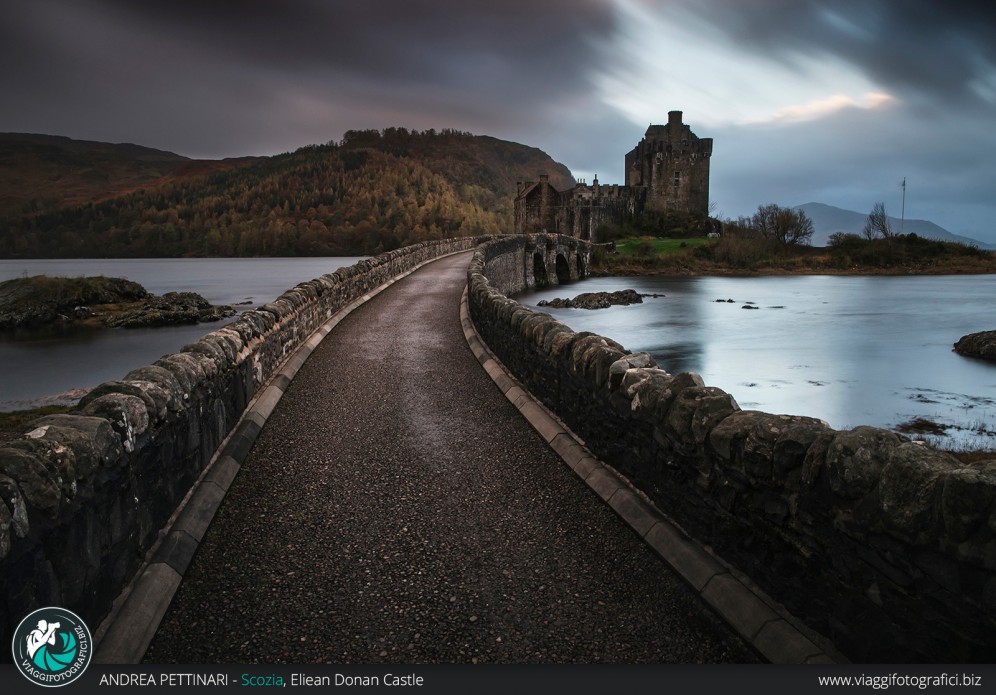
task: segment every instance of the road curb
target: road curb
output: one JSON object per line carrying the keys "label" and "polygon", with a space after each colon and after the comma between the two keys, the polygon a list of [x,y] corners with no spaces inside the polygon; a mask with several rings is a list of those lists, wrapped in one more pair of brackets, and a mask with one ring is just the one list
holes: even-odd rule
{"label": "road curb", "polygon": [[312,333],[298,348],[288,356],[250,403],[174,513],[157,542],[147,551],[145,563],[116,599],[111,611],[94,633],[94,662],[101,664],[137,664],[142,660],[208,528],[238,472],[271,414],[288,386],[306,360],[328,334],[350,313],[395,283],[428,264],[469,250],[462,250],[441,255],[423,262],[391,279],[348,304]]}
{"label": "road curb", "polygon": [[642,538],[664,561],[668,563],[717,615],[732,628],[763,658],[774,664],[822,664],[847,663],[847,659],[834,648],[827,639],[812,632],[745,577],[692,539],[633,487],[626,478],[592,454],[575,434],[521,385],[492,352],[477,332],[469,313],[468,291],[465,287],[460,306],[460,321],[469,347],[489,376],[523,416],[572,470]]}

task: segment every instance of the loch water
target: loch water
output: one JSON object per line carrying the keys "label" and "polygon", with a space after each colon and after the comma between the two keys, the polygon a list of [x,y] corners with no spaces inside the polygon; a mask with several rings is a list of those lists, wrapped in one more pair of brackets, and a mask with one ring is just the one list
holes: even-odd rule
{"label": "loch water", "polygon": [[[670,276],[596,278],[518,295],[516,300],[554,316],[578,331],[591,331],[614,339],[633,352],[647,351],[669,372],[695,371],[709,384],[729,392],[744,409],[818,417],[841,429],[863,424],[892,428],[922,418],[942,425],[945,445],[993,449],[996,441],[996,364],[960,356],[950,348],[965,333],[996,329],[996,276],[901,276],[674,277]],[[155,361],[227,323],[223,322],[147,329],[98,329],[64,328],[0,333],[0,411],[70,400],[74,391],[124,376],[128,371]],[[358,261],[356,257],[329,258],[191,259],[0,260],[0,280],[39,274],[70,276],[103,275],[133,279],[157,295],[172,290],[196,291],[215,304],[229,304],[243,310],[266,304],[294,285]],[[642,304],[592,311],[536,307],[540,300],[592,291],[629,289],[663,297],[646,298]]]}
{"label": "loch water", "polygon": [[[920,418],[940,424],[944,432],[936,437],[941,443],[961,448],[996,448],[996,364],[961,356],[951,350],[954,342],[967,333],[996,329],[996,276],[926,276],[632,277],[593,278],[515,296],[521,303],[554,316],[577,331],[591,331],[613,339],[633,352],[648,351],[669,373],[698,372],[707,384],[730,392],[742,409],[817,417],[840,429],[863,425],[893,428]],[[614,291],[630,288],[644,294],[663,294],[640,304],[593,310],[537,308],[538,301],[593,291]]]}
{"label": "loch water", "polygon": [[[130,370],[149,364],[233,320],[227,319],[218,322],[156,328],[128,329],[90,328],[56,326],[32,330],[0,331],[0,412],[49,404],[71,402],[79,389],[90,388],[108,380],[121,378]],[[155,295],[175,290],[197,292],[213,304],[231,305],[238,310],[252,309],[272,301],[289,288],[358,261],[360,257],[326,257],[316,258],[134,259],[70,259],[0,260],[0,281],[25,276],[43,275],[69,277],[96,276],[121,277],[138,282]]]}

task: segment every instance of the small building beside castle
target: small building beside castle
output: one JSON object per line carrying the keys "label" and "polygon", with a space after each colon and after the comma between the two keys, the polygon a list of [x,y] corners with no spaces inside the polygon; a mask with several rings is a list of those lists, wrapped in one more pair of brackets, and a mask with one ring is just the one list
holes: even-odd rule
{"label": "small building beside castle", "polygon": [[712,138],[699,138],[683,123],[681,111],[670,111],[667,125],[650,125],[643,139],[625,157],[625,185],[600,185],[596,177],[590,185],[582,181],[567,191],[557,191],[549,182],[548,175],[541,175],[539,182],[520,182],[514,204],[516,233],[550,232],[563,234],[586,240],[594,240],[597,227],[606,224],[619,224],[647,212],[680,212],[707,217],[709,204],[709,165],[713,144]]}

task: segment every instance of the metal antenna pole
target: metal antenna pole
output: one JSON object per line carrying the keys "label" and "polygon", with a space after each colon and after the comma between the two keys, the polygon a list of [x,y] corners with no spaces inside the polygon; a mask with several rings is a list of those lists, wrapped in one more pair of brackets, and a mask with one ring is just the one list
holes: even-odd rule
{"label": "metal antenna pole", "polygon": [[900,235],[903,235],[904,224],[905,214],[905,204],[906,182],[906,177],[903,178],[902,185],[902,197],[901,220],[901,226]]}

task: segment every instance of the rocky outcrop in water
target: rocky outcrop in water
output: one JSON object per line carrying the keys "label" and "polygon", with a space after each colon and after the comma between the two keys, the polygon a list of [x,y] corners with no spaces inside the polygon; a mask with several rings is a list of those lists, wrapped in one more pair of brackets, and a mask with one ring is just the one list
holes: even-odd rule
{"label": "rocky outcrop in water", "polygon": [[620,290],[622,291],[582,293],[572,299],[558,298],[550,300],[540,300],[536,306],[548,306],[552,308],[578,308],[592,310],[606,308],[615,305],[626,305],[642,303],[645,296],[657,297],[662,295],[650,294],[641,294],[632,289]]}
{"label": "rocky outcrop in water", "polygon": [[56,322],[84,318],[93,312],[82,310],[89,305],[98,305],[142,300],[151,296],[140,284],[120,278],[95,277],[83,278],[71,278],[39,276],[12,279],[0,283],[0,328],[12,328],[38,326]]}
{"label": "rocky outcrop in water", "polygon": [[960,354],[967,356],[974,357],[996,362],[996,331],[985,331],[966,335],[959,339],[954,345],[954,350]]}
{"label": "rocky outcrop in water", "polygon": [[152,295],[138,283],[121,278],[93,277],[68,278],[62,277],[35,276],[10,280],[0,283],[0,329],[28,328],[60,323],[78,323],[119,327],[147,327],[211,321],[235,315],[235,310],[228,306],[213,306],[198,294],[189,292],[169,292],[162,296]]}
{"label": "rocky outcrop in water", "polygon": [[200,295],[192,292],[169,292],[160,297],[154,296],[139,306],[128,310],[107,320],[105,324],[111,327],[133,328],[140,327],[152,327],[214,321],[235,315],[236,311],[228,306],[215,307]]}

